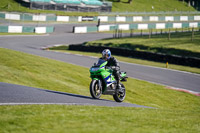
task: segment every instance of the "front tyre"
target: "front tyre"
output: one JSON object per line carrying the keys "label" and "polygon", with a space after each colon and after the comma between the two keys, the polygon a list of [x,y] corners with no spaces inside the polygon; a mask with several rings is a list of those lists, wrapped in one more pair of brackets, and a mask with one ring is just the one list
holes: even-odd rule
{"label": "front tyre", "polygon": [[90,92],[91,96],[95,99],[99,99],[100,98],[102,93],[102,89],[101,82],[98,80],[92,80],[90,84]]}
{"label": "front tyre", "polygon": [[126,94],[125,86],[122,84],[121,85],[123,92],[120,92],[116,90],[116,92],[113,96],[114,100],[117,102],[123,102],[125,98]]}

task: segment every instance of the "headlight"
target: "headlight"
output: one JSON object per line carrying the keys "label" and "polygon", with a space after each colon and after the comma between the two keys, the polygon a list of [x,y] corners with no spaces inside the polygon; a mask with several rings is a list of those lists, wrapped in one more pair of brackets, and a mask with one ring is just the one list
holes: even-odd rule
{"label": "headlight", "polygon": [[101,68],[91,68],[91,71],[97,71]]}

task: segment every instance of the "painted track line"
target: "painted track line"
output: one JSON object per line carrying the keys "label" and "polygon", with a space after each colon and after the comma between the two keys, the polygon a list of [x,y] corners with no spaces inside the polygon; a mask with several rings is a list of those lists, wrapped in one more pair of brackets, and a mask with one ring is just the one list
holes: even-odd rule
{"label": "painted track line", "polygon": [[185,89],[184,89],[173,87],[168,86],[165,88],[170,89],[182,92],[188,93],[193,95],[200,96],[200,92],[196,92]]}

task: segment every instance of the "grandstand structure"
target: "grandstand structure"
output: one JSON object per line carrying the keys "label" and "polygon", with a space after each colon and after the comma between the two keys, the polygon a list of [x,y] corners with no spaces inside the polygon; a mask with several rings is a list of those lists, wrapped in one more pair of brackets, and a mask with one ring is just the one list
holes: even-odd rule
{"label": "grandstand structure", "polygon": [[68,11],[85,12],[111,12],[112,6],[112,2],[107,2],[99,0],[24,0],[22,1],[30,3],[30,8],[33,9],[50,10]]}

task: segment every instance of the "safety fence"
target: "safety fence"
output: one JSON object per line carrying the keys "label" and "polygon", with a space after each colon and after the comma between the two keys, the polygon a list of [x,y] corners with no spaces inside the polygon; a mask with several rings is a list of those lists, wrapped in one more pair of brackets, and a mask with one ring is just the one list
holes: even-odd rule
{"label": "safety fence", "polygon": [[31,21],[43,21],[66,22],[74,22],[91,21],[110,22],[176,22],[181,21],[179,22],[196,21],[200,21],[200,15],[186,16],[57,16],[53,14],[52,15],[40,14],[36,14],[18,13],[8,13],[0,12],[0,18],[11,20]]}
{"label": "safety fence", "polygon": [[95,0],[80,0],[82,1],[76,0],[65,0],[64,2],[59,0],[56,3],[55,0],[54,1],[48,2],[30,2],[30,8],[33,9],[47,10],[62,11],[79,12],[111,12],[112,8],[112,4],[109,4],[112,2],[102,2]]}
{"label": "safety fence", "polygon": [[199,28],[200,26],[200,22],[166,22],[164,23],[141,23],[123,24],[112,24],[106,25],[92,26],[74,27],[73,30],[74,33],[81,33],[98,32],[112,31],[117,30],[142,30],[157,29],[161,29],[159,30],[166,29],[172,29],[189,28]]}
{"label": "safety fence", "polygon": [[50,26],[45,27],[41,27],[25,26],[0,26],[0,32],[3,33],[36,33],[40,34],[51,33],[54,31],[54,27]]}

